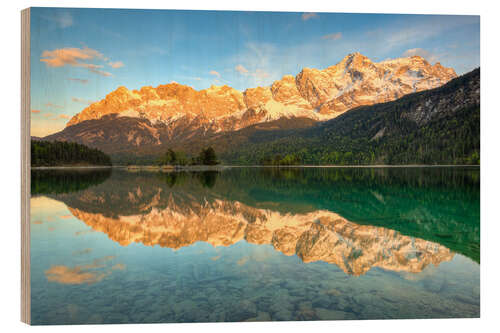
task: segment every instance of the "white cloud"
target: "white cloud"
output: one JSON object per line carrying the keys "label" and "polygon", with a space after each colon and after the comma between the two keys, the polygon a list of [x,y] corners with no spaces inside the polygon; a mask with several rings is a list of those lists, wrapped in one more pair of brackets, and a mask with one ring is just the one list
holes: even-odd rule
{"label": "white cloud", "polygon": [[266,43],[247,43],[241,52],[229,59],[228,62],[234,64],[230,70],[234,76],[231,83],[242,89],[259,86],[268,86],[275,80],[280,78],[282,74],[283,68],[287,65],[287,61],[282,60],[284,56],[281,50],[272,44]]}
{"label": "white cloud", "polygon": [[327,40],[337,40],[342,38],[342,34],[341,32],[337,32],[337,33],[328,34],[321,37],[322,39]]}
{"label": "white cloud", "polygon": [[41,17],[49,21],[56,23],[59,28],[65,28],[70,27],[74,25],[74,21],[72,15],[68,12],[56,12],[56,14],[49,16],[43,16]]}
{"label": "white cloud", "polygon": [[236,67],[235,65],[235,70],[242,75],[247,76],[251,76],[260,79],[262,79],[270,77],[270,74],[264,70],[259,68],[258,68],[254,71],[250,71],[240,64],[239,63]]}
{"label": "white cloud", "polygon": [[430,63],[434,63],[438,61],[438,55],[432,53],[424,49],[420,48],[413,48],[405,51],[402,55],[404,57],[419,56],[425,59]]}
{"label": "white cloud", "polygon": [[74,23],[72,15],[68,12],[64,12],[60,14],[55,16],[55,19],[61,28],[66,28],[72,26],[73,26]]}
{"label": "white cloud", "polygon": [[64,107],[63,106],[55,104],[51,102],[49,102],[45,104],[46,107],[51,108],[56,108],[60,109]]}
{"label": "white cloud", "polygon": [[80,62],[83,60],[90,60],[96,58],[102,58],[104,57],[99,51],[85,47],[83,48],[68,48],[56,49],[51,51],[47,50],[43,51],[41,57],[40,61],[45,62],[48,67],[62,67],[67,65],[74,66],[78,66],[82,67],[86,65],[93,65]]}
{"label": "white cloud", "polygon": [[214,70],[211,70],[209,73],[212,75],[220,78],[221,74]]}
{"label": "white cloud", "polygon": [[81,48],[69,48],[55,49],[50,51],[48,50],[43,51],[41,57],[40,61],[45,63],[47,67],[62,67],[67,66],[87,68],[90,72],[104,76],[111,76],[113,75],[110,73],[98,69],[104,66],[86,62],[90,60],[97,60],[97,59],[106,61],[109,59],[98,51],[87,47]]}
{"label": "white cloud", "polygon": [[89,68],[89,71],[96,74],[107,77],[113,76],[112,73],[100,70],[94,69],[96,68]]}
{"label": "white cloud", "polygon": [[250,75],[252,75],[258,78],[262,78],[261,79],[270,77],[270,74],[267,72],[263,70],[258,68],[255,72]]}
{"label": "white cloud", "polygon": [[86,100],[81,98],[75,97],[71,97],[71,99],[73,102],[89,105],[95,102],[88,100]]}
{"label": "white cloud", "polygon": [[379,43],[378,42],[383,41],[385,47],[390,48],[407,45],[414,45],[418,42],[426,40],[430,38],[435,37],[446,31],[449,31],[465,25],[479,23],[479,16],[451,16],[445,19],[441,16],[429,16],[423,21],[413,24],[413,22],[409,21],[397,29],[377,30],[369,32],[374,38],[373,42]]}
{"label": "white cloud", "polygon": [[247,74],[249,72],[243,65],[239,64],[236,67],[235,65],[235,70],[241,74]]}
{"label": "white cloud", "polygon": [[113,68],[120,68],[124,66],[124,63],[122,61],[110,62],[112,61],[108,62],[108,65],[112,67]]}
{"label": "white cloud", "polygon": [[312,19],[320,17],[315,13],[303,13],[301,17],[302,17],[302,20],[306,21]]}
{"label": "white cloud", "polygon": [[190,81],[200,81],[204,80],[204,78],[193,76],[189,76],[181,75],[183,76],[178,76],[178,78],[182,79],[181,82]]}
{"label": "white cloud", "polygon": [[72,78],[68,78],[68,80],[76,82],[83,84],[86,84],[90,81],[86,79]]}

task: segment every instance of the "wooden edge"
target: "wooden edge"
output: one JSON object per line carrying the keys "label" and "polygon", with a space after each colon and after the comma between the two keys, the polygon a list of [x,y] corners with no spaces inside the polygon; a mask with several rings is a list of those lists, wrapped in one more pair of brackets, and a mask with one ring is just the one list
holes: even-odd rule
{"label": "wooden edge", "polygon": [[30,120],[31,116],[30,107],[30,7],[21,11],[21,321],[27,324],[31,324],[31,310],[30,257],[30,148]]}

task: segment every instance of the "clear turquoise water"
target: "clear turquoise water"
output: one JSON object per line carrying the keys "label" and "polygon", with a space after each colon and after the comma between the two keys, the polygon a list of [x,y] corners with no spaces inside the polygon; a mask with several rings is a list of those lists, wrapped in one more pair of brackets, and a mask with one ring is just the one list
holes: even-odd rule
{"label": "clear turquoise water", "polygon": [[32,171],[31,268],[32,324],[195,322],[262,320],[309,320],[478,317],[480,308],[479,263],[479,168],[302,168],[284,169],[262,168],[236,168],[217,172],[187,172],[171,173],[112,171]]}

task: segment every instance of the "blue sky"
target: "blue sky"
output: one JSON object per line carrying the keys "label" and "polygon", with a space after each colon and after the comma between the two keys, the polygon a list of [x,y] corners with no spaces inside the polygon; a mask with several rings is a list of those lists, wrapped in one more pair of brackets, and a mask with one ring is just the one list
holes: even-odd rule
{"label": "blue sky", "polygon": [[459,75],[479,66],[479,16],[398,15],[268,12],[196,11],[32,8],[31,16],[32,135],[43,136],[62,129],[70,117],[79,112],[90,103],[101,99],[121,85],[133,90],[148,85],[154,87],[174,81],[200,89],[226,84],[240,90],[251,87],[269,85],[286,74],[296,75],[303,67],[325,68],[335,64],[349,53],[359,52],[375,61],[417,54],[434,63],[438,61],[445,66],[453,67]]}

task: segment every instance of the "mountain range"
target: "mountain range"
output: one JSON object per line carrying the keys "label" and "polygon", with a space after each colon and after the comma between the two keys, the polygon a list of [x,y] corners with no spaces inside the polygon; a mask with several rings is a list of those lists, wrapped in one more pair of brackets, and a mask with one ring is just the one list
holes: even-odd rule
{"label": "mountain range", "polygon": [[[43,140],[74,141],[103,150],[117,160],[121,161],[134,156],[156,157],[171,147],[192,153],[209,142],[226,162],[236,162],[234,154],[243,143],[248,148],[251,143],[246,133],[262,132],[270,139],[287,135],[289,130],[298,131],[319,128],[326,129],[325,124],[332,124],[351,110],[398,100],[407,95],[440,87],[457,77],[455,71],[438,63],[432,65],[424,59],[418,56],[374,62],[357,52],[348,55],[337,64],[322,70],[305,68],[296,76],[287,75],[267,87],[249,88],[242,92],[227,86],[215,86],[198,91],[190,87],[176,83],[171,83],[154,88],[149,86],[136,90],[120,87],[99,101],[90,105],[69,120],[63,131],[47,136]],[[431,99],[430,103],[422,103],[417,111],[406,111],[405,117],[419,126],[428,123],[442,107],[456,111],[458,104],[451,100],[446,103]],[[478,98],[468,96],[464,98],[473,102],[478,105]],[[379,138],[388,130],[380,128]],[[302,134],[294,132],[300,142]]]}

